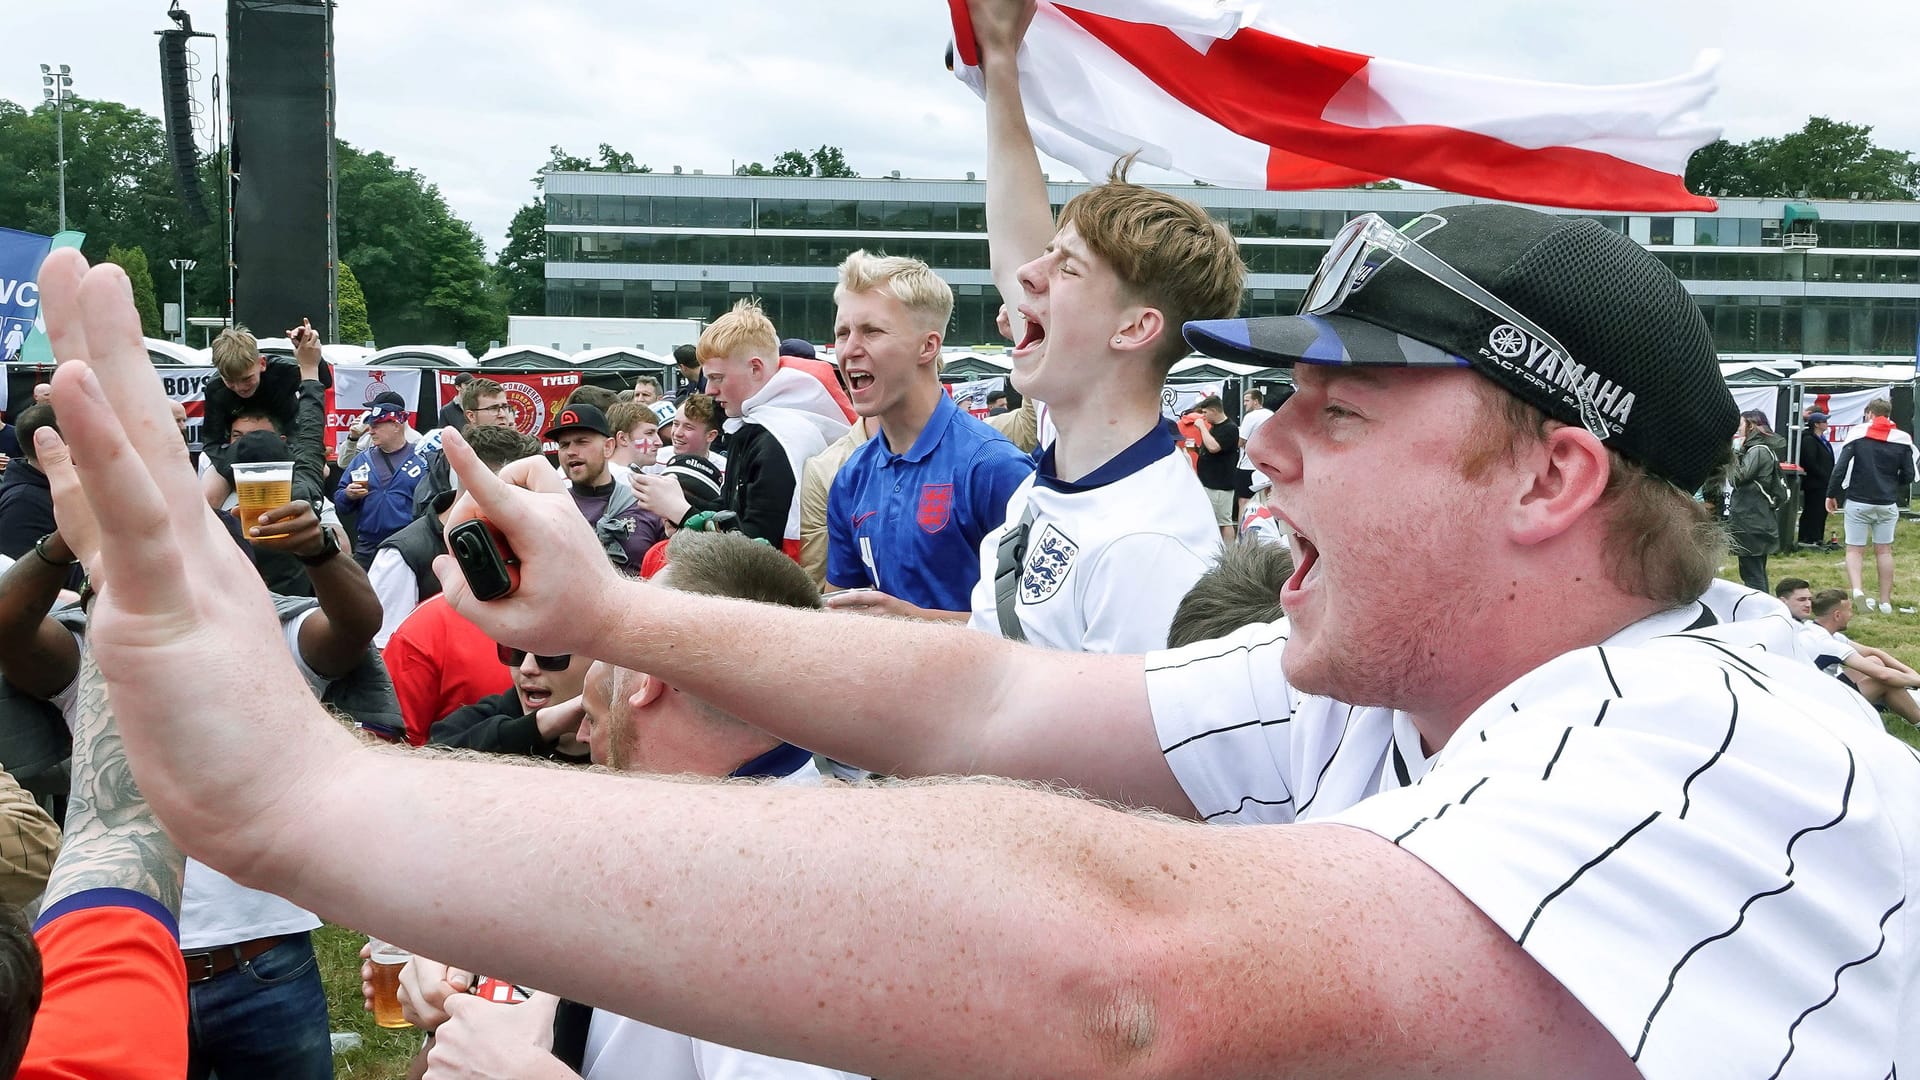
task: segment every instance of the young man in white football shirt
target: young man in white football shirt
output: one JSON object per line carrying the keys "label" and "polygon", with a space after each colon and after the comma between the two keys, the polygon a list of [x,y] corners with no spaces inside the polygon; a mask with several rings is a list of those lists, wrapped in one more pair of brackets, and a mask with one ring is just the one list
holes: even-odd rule
{"label": "young man in white football shirt", "polygon": [[[848,791],[710,787],[410,759],[357,745],[314,708],[249,709],[244,692],[280,665],[257,594],[190,590],[177,567],[238,558],[204,520],[154,492],[190,486],[120,273],[56,251],[42,275],[49,319],[83,328],[54,384],[85,483],[54,479],[56,500],[95,500],[144,525],[104,538],[99,650],[141,788],[183,848],[382,937],[717,1041],[872,1075],[1439,1075],[1485,1077],[1884,1076],[1920,1068],[1920,911],[1920,757],[1864,724],[1865,704],[1749,624],[1707,625],[1696,604],[1722,555],[1689,495],[1723,453],[1735,420],[1703,320],[1678,281],[1638,246],[1588,221],[1478,205],[1446,209],[1400,233],[1370,218],[1342,237],[1303,317],[1191,329],[1207,350],[1296,364],[1300,391],[1256,437],[1254,454],[1297,538],[1286,621],[1148,659],[1027,649],[929,624],[837,617],[672,593],[616,578],[548,470],[516,466],[493,478],[448,436],[472,505],[500,527],[522,562],[514,595],[477,603],[449,564],[449,599],[495,637],[643,669],[793,743],[886,773],[982,773],[1056,780],[1129,804],[1267,827],[1217,830],[1120,813],[1046,792],[976,782]],[[420,844],[392,851],[333,828],[324,808],[375,795],[408,819]],[[600,894],[623,902],[571,909],[568,952],[516,928],[519,914]],[[450,785],[513,811],[526,847],[442,795]],[[1011,41],[1019,14],[973,4],[976,32]],[[214,642],[232,661],[183,686],[172,674]],[[583,817],[638,824],[615,849],[576,825]],[[418,903],[419,879],[440,883],[437,906]],[[830,947],[770,950],[769,938]]]}
{"label": "young man in white football shirt", "polygon": [[1920,688],[1920,673],[1885,651],[1853,641],[1843,633],[1853,617],[1853,604],[1845,590],[1829,589],[1813,595],[1809,603],[1810,617],[1798,624],[1803,650],[1814,665],[1854,686],[1868,702],[1893,712],[1911,724],[1920,725],[1920,708],[1911,691]]}
{"label": "young man in white football shirt", "polygon": [[1055,223],[1023,107],[1013,49],[982,37],[990,162],[986,210],[993,275],[1010,312],[1014,388],[1046,405],[1058,438],[1041,449],[1037,473],[1009,501],[1004,524],[983,540],[969,626],[1006,637],[1069,651],[1134,652],[1163,646],[1175,606],[1217,553],[1221,538],[1211,504],[1161,412],[1161,390],[1170,367],[1189,352],[1179,330],[1185,320],[1226,317],[1238,311],[1245,271],[1231,235],[1196,206],[1172,195],[1116,180],[1088,189],[1067,202]]}

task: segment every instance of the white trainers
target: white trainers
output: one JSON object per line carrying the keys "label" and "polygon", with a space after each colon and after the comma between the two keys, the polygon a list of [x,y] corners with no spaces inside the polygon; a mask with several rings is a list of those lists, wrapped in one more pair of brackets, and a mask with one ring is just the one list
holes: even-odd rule
{"label": "white trainers", "polygon": [[1860,589],[1852,592],[1852,599],[1856,609],[1867,612],[1874,612],[1877,608],[1875,599],[1867,596]]}

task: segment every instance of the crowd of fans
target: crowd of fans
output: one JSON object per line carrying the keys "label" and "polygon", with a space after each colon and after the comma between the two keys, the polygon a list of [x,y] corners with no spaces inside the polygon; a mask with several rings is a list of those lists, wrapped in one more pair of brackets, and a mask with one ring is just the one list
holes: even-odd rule
{"label": "crowd of fans", "polygon": [[[265,360],[244,330],[220,336],[199,477],[188,476],[149,369],[115,335],[124,302],[59,252],[42,280],[60,369],[53,400],[24,409],[0,513],[13,562],[0,577],[0,726],[72,750],[50,815],[0,772],[0,899],[36,913],[0,924],[0,1066],[28,1075],[329,1077],[329,1026],[312,943],[316,912],[417,951],[400,976],[403,1015],[424,1033],[416,1076],[787,1077],[1261,1072],[1688,1076],[1878,1074],[1919,1063],[1917,917],[1904,910],[1920,849],[1920,758],[1885,737],[1875,706],[1920,724],[1920,672],[1844,635],[1854,605],[1893,612],[1891,541],[1914,450],[1877,402],[1864,436],[1841,446],[1825,492],[1846,518],[1848,589],[1765,579],[1788,481],[1766,416],[1735,416],[1696,307],[1656,259],[1591,222],[1496,206],[1449,207],[1395,235],[1399,257],[1329,261],[1302,318],[1236,320],[1246,273],[1229,232],[1187,201],[1116,177],[1050,212],[1011,68],[1020,4],[974,4],[989,99],[989,247],[1019,392],[971,416],[939,379],[953,289],[921,261],[857,251],[839,267],[833,364],[744,299],[675,353],[675,385],[578,388],[532,435],[515,430],[502,386],[476,375],[422,432],[403,401],[375,401],[329,461],[318,335],[296,327],[292,360]],[[1188,351],[1299,366],[1294,387],[1162,413],[1166,375]],[[448,534],[480,516],[505,544],[517,591],[481,602],[448,554]],[[291,500],[240,521],[235,464],[291,461]],[[899,782],[958,774],[1067,785],[1141,816],[1017,784]],[[1748,587],[1714,579],[1729,531]],[[1882,559],[1876,599],[1860,589],[1866,545]],[[1702,510],[1727,488],[1726,530]],[[1821,1048],[1794,1071],[1795,1038]]]}

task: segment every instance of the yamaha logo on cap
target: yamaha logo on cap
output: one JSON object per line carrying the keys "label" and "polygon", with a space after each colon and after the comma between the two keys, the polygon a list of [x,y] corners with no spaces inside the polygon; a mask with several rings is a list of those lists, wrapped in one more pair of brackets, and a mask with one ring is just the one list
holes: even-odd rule
{"label": "yamaha logo on cap", "polygon": [[1586,426],[1602,438],[1609,437],[1612,428],[1626,426],[1635,403],[1635,394],[1581,364],[1566,357],[1556,348],[1511,323],[1500,323],[1489,333],[1484,355],[1542,389],[1558,395],[1572,403]]}

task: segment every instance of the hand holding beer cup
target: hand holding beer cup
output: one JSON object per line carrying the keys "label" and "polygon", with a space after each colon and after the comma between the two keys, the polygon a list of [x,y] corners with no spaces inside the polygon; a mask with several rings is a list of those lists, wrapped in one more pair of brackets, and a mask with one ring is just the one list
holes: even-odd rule
{"label": "hand holding beer cup", "polygon": [[258,515],[255,521],[241,521],[247,538],[259,548],[280,551],[300,557],[318,556],[325,548],[321,533],[324,528],[312,504],[303,500],[288,502]]}
{"label": "hand holding beer cup", "polygon": [[291,501],[294,462],[289,461],[263,461],[247,462],[237,461],[232,465],[237,501],[235,513],[248,540],[260,540],[285,535],[281,533],[261,530],[257,527],[268,511],[285,508]]}
{"label": "hand holding beer cup", "polygon": [[[411,956],[399,970],[397,984],[397,998],[401,1016],[409,1023],[424,1031],[434,1031],[448,1019],[443,1004],[451,997],[468,992],[475,981],[470,973],[424,957]],[[363,962],[361,970],[364,1008],[375,1012],[375,970],[372,960],[373,951],[382,944],[370,939],[359,952]]]}

